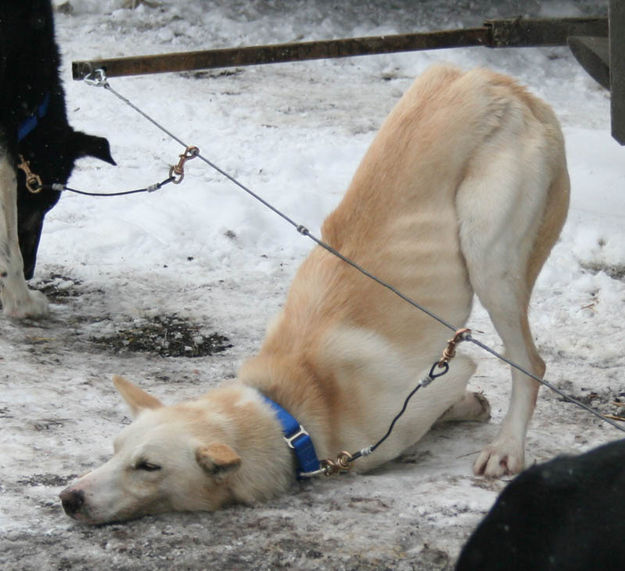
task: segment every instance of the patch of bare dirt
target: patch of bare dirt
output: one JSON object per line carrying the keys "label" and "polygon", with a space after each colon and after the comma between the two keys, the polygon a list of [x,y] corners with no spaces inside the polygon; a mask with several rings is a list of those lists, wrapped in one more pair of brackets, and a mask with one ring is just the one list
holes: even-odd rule
{"label": "patch of bare dirt", "polygon": [[200,357],[209,356],[223,351],[233,346],[227,337],[215,332],[208,334],[202,332],[200,326],[194,324],[186,319],[175,315],[158,315],[148,319],[143,319],[126,328],[120,329],[113,335],[90,337],[90,341],[116,353],[139,352],[156,353],[164,357]]}

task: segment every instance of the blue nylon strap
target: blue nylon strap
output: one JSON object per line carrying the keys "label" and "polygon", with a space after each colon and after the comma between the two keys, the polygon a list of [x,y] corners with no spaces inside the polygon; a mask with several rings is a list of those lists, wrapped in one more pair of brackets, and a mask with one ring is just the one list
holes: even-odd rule
{"label": "blue nylon strap", "polygon": [[36,128],[40,120],[47,114],[50,98],[50,94],[47,92],[40,106],[36,109],[34,113],[25,119],[18,128],[18,142],[22,140]]}
{"label": "blue nylon strap", "polygon": [[264,399],[274,410],[282,428],[285,439],[294,452],[297,460],[297,476],[299,480],[302,473],[313,472],[320,469],[320,463],[317,457],[312,440],[299,423],[291,414],[278,404],[264,395],[261,395]]}

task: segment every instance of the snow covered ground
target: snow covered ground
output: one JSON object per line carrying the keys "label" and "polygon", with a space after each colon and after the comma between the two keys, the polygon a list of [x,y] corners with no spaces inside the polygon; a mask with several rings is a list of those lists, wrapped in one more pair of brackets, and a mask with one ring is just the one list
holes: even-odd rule
{"label": "snow covered ground", "polygon": [[[20,323],[0,320],[0,551],[5,569],[274,569],[450,569],[465,539],[506,482],[473,478],[471,464],[478,450],[492,438],[507,405],[509,374],[506,367],[475,348],[466,347],[480,364],[472,387],[485,390],[494,410],[491,424],[437,428],[402,458],[373,474],[305,483],[290,495],[257,507],[236,507],[217,514],[171,514],[93,529],[75,523],[64,516],[56,495],[65,484],[110,456],[112,438],[129,419],[109,380],[113,372],[126,375],[168,403],[194,396],[235,373],[240,362],[258,347],[267,321],[280,306],[291,278],[312,243],[197,160],[188,163],[185,182],[150,195],[98,200],[67,194],[47,218],[34,285],[49,292],[53,305],[49,321]],[[415,76],[433,62],[447,60],[467,68],[484,65],[515,76],[553,105],[564,126],[572,181],[572,205],[567,225],[537,284],[530,314],[540,350],[548,364],[547,377],[556,385],[606,412],[619,413],[613,400],[625,401],[622,325],[625,308],[625,150],[609,137],[609,95],[589,79],[564,48],[505,50],[474,48],[110,80],[111,85],[231,174],[315,232],[341,196],[381,121]],[[108,137],[118,168],[89,160],[81,161],[71,181],[72,187],[99,192],[136,188],[162,180],[182,149],[106,91],[71,81],[71,60],[275,42],[394,33],[480,24],[485,17],[605,14],[605,2],[577,1],[531,2],[407,1],[388,2],[163,0],[159,8],[122,9],[122,0],[71,0],[72,13],[57,13],[57,36],[63,53],[69,116],[74,127]],[[543,389],[528,439],[529,462],[542,461],[561,453],[577,452],[620,437],[620,433]],[[108,349],[96,339],[115,337],[130,347],[132,334],[158,322],[185,321],[205,335],[215,332],[227,336],[232,347],[212,356],[189,358]],[[469,324],[481,340],[499,349],[499,342],[481,307],[476,307]]]}

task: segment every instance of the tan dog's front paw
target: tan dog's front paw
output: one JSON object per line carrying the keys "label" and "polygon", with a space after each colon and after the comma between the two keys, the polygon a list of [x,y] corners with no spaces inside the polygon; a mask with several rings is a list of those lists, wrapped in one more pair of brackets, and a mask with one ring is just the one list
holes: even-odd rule
{"label": "tan dog's front paw", "polygon": [[473,470],[475,474],[493,478],[497,478],[518,473],[524,468],[524,446],[507,438],[499,437],[492,444],[484,448],[474,464]]}

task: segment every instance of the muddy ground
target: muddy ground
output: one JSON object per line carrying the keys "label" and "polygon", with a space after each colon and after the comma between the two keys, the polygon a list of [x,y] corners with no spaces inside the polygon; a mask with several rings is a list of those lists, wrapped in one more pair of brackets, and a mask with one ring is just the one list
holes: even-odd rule
{"label": "muddy ground", "polygon": [[[2,351],[20,355],[20,376],[1,374],[2,400],[0,419],[4,475],[0,489],[2,504],[0,547],[6,569],[341,569],[451,569],[461,545],[506,481],[473,477],[469,467],[481,445],[494,435],[495,424],[468,424],[439,427],[396,462],[365,476],[349,475],[294,485],[293,493],[263,505],[232,507],[216,514],[166,514],[121,524],[90,527],[70,521],[63,513],[56,494],[76,476],[105,460],[111,449],[111,439],[129,419],[110,384],[110,372],[125,373],[167,401],[200,393],[215,378],[233,376],[233,363],[255,339],[241,337],[234,331],[217,331],[177,315],[155,315],[149,320],[102,312],[108,294],[106,285],[91,290],[70,276],[50,275],[40,283],[54,304],[55,316],[47,322],[19,324],[1,321]],[[530,461],[546,459],[564,448],[583,448],[608,438],[611,430],[556,396],[544,393],[529,438]],[[491,396],[495,419],[500,418],[505,401],[506,369],[502,366],[478,355],[481,365],[474,384]],[[179,356],[163,356],[161,342],[154,342],[154,328],[160,328],[160,339],[182,336],[219,340],[207,354],[191,357],[184,346]],[[622,396],[608,389],[599,392],[562,381],[558,385],[608,412],[619,413]],[[579,367],[572,357],[558,356],[559,371]],[[96,337],[91,329],[107,330],[103,323],[118,333]],[[474,323],[486,319],[477,310]],[[84,375],[86,359],[90,374]]]}

